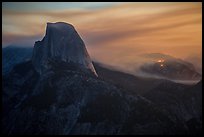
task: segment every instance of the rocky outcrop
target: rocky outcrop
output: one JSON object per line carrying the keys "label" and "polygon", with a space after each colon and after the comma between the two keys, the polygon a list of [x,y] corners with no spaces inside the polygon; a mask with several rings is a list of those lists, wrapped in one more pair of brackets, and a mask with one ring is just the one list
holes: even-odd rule
{"label": "rocky outcrop", "polygon": [[53,61],[57,61],[68,62],[66,63],[72,62],[77,64],[81,67],[83,67],[90,70],[97,76],[97,74],[95,70],[89,55],[86,49],[85,45],[83,41],[73,26],[70,24],[62,22],[59,22],[55,23],[47,23],[46,33],[44,38],[40,41],[35,42],[34,48],[33,51],[32,62],[37,72],[41,74],[50,68],[49,64],[51,59]]}

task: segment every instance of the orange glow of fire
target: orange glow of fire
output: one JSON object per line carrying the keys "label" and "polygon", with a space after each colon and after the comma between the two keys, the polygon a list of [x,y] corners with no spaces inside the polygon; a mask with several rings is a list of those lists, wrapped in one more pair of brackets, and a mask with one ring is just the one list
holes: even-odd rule
{"label": "orange glow of fire", "polygon": [[161,63],[165,61],[163,59],[159,59],[157,62]]}

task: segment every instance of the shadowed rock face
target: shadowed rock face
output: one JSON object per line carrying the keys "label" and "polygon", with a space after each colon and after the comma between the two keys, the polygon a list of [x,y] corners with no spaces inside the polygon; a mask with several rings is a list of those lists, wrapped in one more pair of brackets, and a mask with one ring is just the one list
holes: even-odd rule
{"label": "shadowed rock face", "polygon": [[81,73],[77,70],[66,69],[52,66],[53,69],[48,72],[38,75],[32,65],[31,61],[30,61],[17,65],[10,74],[9,78],[3,82],[4,86],[4,94],[3,107],[4,111],[3,116],[3,134],[58,134],[62,135],[71,134],[169,134],[177,128],[177,125],[155,105],[147,100],[139,96],[133,96],[126,94],[123,90],[108,82],[102,80],[94,76],[90,76],[85,73]]}
{"label": "shadowed rock face", "polygon": [[71,24],[69,24],[61,22],[56,22],[58,23],[47,23],[46,33],[45,36],[42,41],[39,41],[35,42],[33,53],[32,61],[35,68],[37,72],[41,73],[40,74],[50,68],[49,64],[49,60],[54,60],[61,61],[69,63],[69,62],[73,62],[79,64],[79,66],[83,67],[90,70],[97,76],[97,74],[95,70],[89,55],[87,51],[84,43],[75,29]]}
{"label": "shadowed rock face", "polygon": [[[177,84],[166,82],[154,89],[152,93],[147,93],[145,97],[128,94],[126,90],[118,87],[113,84],[103,80],[98,77],[93,76],[86,73],[82,73],[77,69],[72,69],[74,65],[63,67],[55,67],[56,64],[51,64],[53,69],[41,75],[38,74],[33,67],[32,62],[30,61],[16,65],[7,79],[3,80],[3,134],[58,134],[62,135],[71,134],[151,134],[201,134],[202,123],[199,119],[202,113],[202,107],[197,105],[202,103],[201,93],[202,82],[188,89],[188,92],[185,87]],[[187,114],[192,116],[185,120],[182,111],[175,111],[180,108],[185,111],[192,112]],[[195,98],[196,102],[191,102],[191,98]],[[167,94],[160,94],[164,90]],[[182,91],[186,90],[185,95]],[[181,104],[187,104],[182,107]],[[172,104],[175,110],[171,108]],[[194,111],[190,111],[192,107]],[[137,88],[134,89],[137,93]],[[189,108],[184,107],[189,105]]]}

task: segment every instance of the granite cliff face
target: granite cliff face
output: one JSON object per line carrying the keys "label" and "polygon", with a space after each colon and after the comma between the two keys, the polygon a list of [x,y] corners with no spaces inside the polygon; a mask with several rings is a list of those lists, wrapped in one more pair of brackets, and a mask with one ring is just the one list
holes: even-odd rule
{"label": "granite cliff face", "polygon": [[44,38],[40,41],[35,42],[33,53],[32,62],[37,72],[41,74],[45,71],[49,69],[50,69],[50,64],[49,66],[50,61],[56,61],[65,62],[69,63],[70,62],[78,64],[81,67],[85,67],[83,68],[88,69],[91,71],[97,76],[97,74],[95,70],[89,55],[86,49],[85,45],[83,41],[73,26],[70,24],[62,22],[59,22],[55,23],[47,23],[46,33]]}

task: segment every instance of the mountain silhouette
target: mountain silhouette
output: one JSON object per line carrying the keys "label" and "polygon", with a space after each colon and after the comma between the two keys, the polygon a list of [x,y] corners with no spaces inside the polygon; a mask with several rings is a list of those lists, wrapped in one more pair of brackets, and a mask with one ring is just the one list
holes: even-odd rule
{"label": "mountain silhouette", "polygon": [[36,41],[34,47],[33,51],[32,62],[35,68],[39,73],[43,73],[43,71],[45,71],[50,68],[49,67],[50,59],[53,63],[53,61],[68,62],[72,62],[92,71],[96,76],[98,74],[96,73],[89,55],[86,49],[85,45],[83,41],[73,26],[70,24],[62,22],[58,22],[56,23],[47,23],[46,33],[45,36],[42,41]]}

